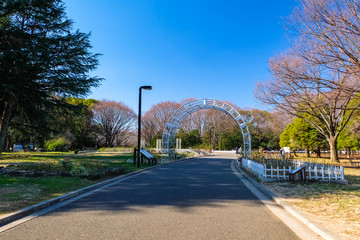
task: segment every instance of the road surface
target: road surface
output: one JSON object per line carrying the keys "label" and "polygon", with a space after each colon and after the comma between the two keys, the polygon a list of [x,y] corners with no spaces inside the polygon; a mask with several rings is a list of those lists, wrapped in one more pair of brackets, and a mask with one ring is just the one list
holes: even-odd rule
{"label": "road surface", "polygon": [[27,239],[208,239],[298,239],[297,235],[273,214],[240,180],[231,169],[231,163],[236,155],[221,155],[213,156],[187,160],[162,166],[133,176],[106,188],[97,191],[69,204],[23,223],[0,234],[0,239],[4,240]]}

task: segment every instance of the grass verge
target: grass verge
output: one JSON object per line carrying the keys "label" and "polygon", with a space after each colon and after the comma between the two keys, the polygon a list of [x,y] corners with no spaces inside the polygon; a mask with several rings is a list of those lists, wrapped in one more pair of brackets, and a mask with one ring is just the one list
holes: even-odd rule
{"label": "grass verge", "polygon": [[0,214],[4,214],[19,210],[45,200],[47,200],[64,194],[90,185],[96,182],[96,181],[84,178],[72,177],[60,177],[56,176],[52,177],[38,177],[34,178],[17,176],[13,177],[12,176],[0,175]]}
{"label": "grass verge", "polygon": [[[114,176],[128,173],[139,170],[134,164],[130,163],[129,159],[133,159],[132,153],[101,153],[79,154],[54,152],[48,153],[5,153],[0,155],[0,167],[7,168],[23,169],[33,171],[48,171],[55,172],[63,168],[62,162],[71,162],[72,166],[77,166],[75,170],[84,169],[80,166],[91,167],[95,167],[92,171],[99,169],[121,169],[121,171],[113,172],[112,176],[97,174],[95,178],[84,177],[86,175],[78,176],[42,176],[38,177],[16,176],[5,174],[0,174],[0,214],[4,214],[19,210],[29,206],[64,194],[96,183]],[[142,164],[140,169],[148,167],[148,164]]]}

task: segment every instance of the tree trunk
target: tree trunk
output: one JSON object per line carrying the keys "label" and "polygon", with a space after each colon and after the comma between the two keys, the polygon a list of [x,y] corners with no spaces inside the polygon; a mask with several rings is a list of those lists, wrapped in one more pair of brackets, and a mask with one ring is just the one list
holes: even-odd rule
{"label": "tree trunk", "polygon": [[297,157],[296,150],[293,150],[294,156]]}
{"label": "tree trunk", "polygon": [[317,157],[317,158],[321,158],[321,149],[319,148],[318,147],[316,151]]}
{"label": "tree trunk", "polygon": [[9,125],[12,110],[12,106],[11,103],[7,102],[5,102],[3,111],[1,116],[0,129],[0,155],[2,151],[4,146],[5,139]]}
{"label": "tree trunk", "polygon": [[329,142],[330,150],[330,161],[333,162],[338,162],[338,163],[340,162],[338,157],[337,144],[337,138],[333,137],[329,137],[328,139],[327,137],[328,144]]}
{"label": "tree trunk", "polygon": [[309,158],[310,156],[310,152],[308,148],[306,148],[306,157]]}

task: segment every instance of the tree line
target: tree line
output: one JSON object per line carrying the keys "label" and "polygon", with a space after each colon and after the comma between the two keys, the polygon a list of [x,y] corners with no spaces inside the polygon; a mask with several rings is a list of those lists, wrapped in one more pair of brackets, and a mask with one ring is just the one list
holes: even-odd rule
{"label": "tree line", "polygon": [[[66,102],[73,108],[56,107],[49,114],[51,118],[42,119],[40,129],[33,125],[24,118],[18,117],[12,118],[6,138],[4,149],[9,151],[14,143],[20,143],[24,145],[32,145],[49,150],[61,150],[68,149],[75,150],[122,146],[131,147],[135,146],[137,141],[137,114],[124,103],[112,101],[76,98],[67,98]],[[252,149],[278,150],[283,147],[290,147],[294,149],[304,149],[309,157],[310,151],[315,152],[320,157],[321,151],[330,149],[324,136],[303,118],[292,118],[277,111],[271,112],[255,109],[247,110],[241,109],[234,104],[228,103],[236,108],[248,123],[249,130],[251,134]],[[220,150],[230,150],[243,145],[241,131],[235,121],[225,113],[215,110],[201,110],[190,115],[182,122],[176,137],[182,139],[182,148],[196,148]],[[164,127],[169,118],[183,102],[194,99],[185,99],[179,103],[169,101],[156,104],[143,114],[142,121],[142,137],[147,148],[156,148],[156,139],[161,139]],[[356,112],[338,138],[337,147],[348,152],[360,149],[360,114]]]}
{"label": "tree line", "polygon": [[[65,100],[67,107],[58,106],[46,115],[52,118],[42,118],[40,129],[25,118],[17,117],[11,118],[4,145],[4,150],[10,150],[15,142],[26,146],[32,145],[48,150],[62,150],[66,149],[77,150],[93,148],[124,146],[131,147],[136,145],[137,137],[137,116],[133,110],[121,102],[70,97]],[[242,138],[241,131],[235,121],[227,114],[214,110],[202,110],[192,114],[184,120],[176,136],[182,140],[182,148],[198,148],[227,150],[242,146]],[[252,135],[252,144],[253,148],[274,149],[279,149],[279,139],[282,129],[286,126],[278,114],[256,109],[248,110],[237,109],[245,119],[254,119],[247,124]],[[156,140],[162,138],[162,133],[168,119],[176,110],[186,99],[180,103],[172,102],[161,102],[151,107],[142,117],[142,137],[147,147],[156,147]]]}

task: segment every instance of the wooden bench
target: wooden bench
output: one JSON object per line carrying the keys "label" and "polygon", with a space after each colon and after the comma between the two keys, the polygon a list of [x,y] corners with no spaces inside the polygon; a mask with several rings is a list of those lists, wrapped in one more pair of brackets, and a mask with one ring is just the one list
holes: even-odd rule
{"label": "wooden bench", "polygon": [[289,173],[289,181],[295,182],[295,177],[296,175],[300,175],[300,179],[301,181],[305,181],[306,180],[306,176],[305,167],[298,167],[298,168],[294,170]]}
{"label": "wooden bench", "polygon": [[347,160],[349,160],[351,167],[360,167],[360,162],[354,161],[356,162],[352,161],[355,160],[350,158]]}
{"label": "wooden bench", "polygon": [[141,158],[142,157],[146,157],[144,158],[148,159],[149,164],[155,164],[157,163],[157,159],[144,149],[140,149]]}

